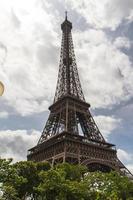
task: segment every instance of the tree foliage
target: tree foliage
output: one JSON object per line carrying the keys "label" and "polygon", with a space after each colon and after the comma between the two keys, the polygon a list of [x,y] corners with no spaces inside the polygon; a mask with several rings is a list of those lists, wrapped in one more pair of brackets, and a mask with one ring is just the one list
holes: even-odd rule
{"label": "tree foliage", "polygon": [[0,200],[123,200],[125,195],[127,200],[133,200],[133,182],[126,177],[121,176],[115,172],[108,173],[94,172],[88,172],[86,167],[79,165],[71,165],[67,163],[59,164],[52,168],[48,162],[43,162],[37,163],[30,161],[23,161],[13,164],[11,159],[8,160],[4,159],[0,159],[0,183],[1,195]]}

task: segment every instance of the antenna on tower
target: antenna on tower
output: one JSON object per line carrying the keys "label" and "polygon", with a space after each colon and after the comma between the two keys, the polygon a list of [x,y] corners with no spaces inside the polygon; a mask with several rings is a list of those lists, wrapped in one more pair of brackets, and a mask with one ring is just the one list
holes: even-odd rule
{"label": "antenna on tower", "polygon": [[67,20],[67,13],[69,12],[65,11],[65,20]]}

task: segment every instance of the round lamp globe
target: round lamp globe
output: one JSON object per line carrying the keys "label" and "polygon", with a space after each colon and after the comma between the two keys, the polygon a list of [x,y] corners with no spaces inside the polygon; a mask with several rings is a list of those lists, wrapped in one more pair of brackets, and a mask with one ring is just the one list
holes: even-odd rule
{"label": "round lamp globe", "polygon": [[0,80],[0,96],[2,96],[4,92],[4,86],[2,82]]}

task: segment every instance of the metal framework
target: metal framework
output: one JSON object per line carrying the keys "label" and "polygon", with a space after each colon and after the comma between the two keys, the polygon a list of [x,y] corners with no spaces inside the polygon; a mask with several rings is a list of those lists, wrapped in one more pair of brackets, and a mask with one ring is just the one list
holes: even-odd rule
{"label": "metal framework", "polygon": [[112,170],[116,170],[123,174],[130,176],[132,176],[130,172],[126,168],[119,160],[117,157],[117,153],[114,145],[106,142],[99,130],[89,110],[90,104],[86,103],[81,86],[78,73],[74,51],[71,31],[72,27],[72,23],[68,20],[66,15],[65,21],[61,25],[62,33],[62,39],[60,60],[58,78],[54,101],[52,105],[49,107],[50,113],[47,121],[41,136],[36,146],[29,150],[28,160],[42,161],[46,160],[54,164],[61,162],[80,163],[86,165],[92,171],[99,170],[105,172]]}

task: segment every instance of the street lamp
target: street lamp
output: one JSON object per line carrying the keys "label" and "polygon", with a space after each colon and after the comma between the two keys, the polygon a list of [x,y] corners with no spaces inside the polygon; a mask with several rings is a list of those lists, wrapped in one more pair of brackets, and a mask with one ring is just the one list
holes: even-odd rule
{"label": "street lamp", "polygon": [[2,82],[0,80],[0,96],[2,96],[4,92],[4,86]]}

